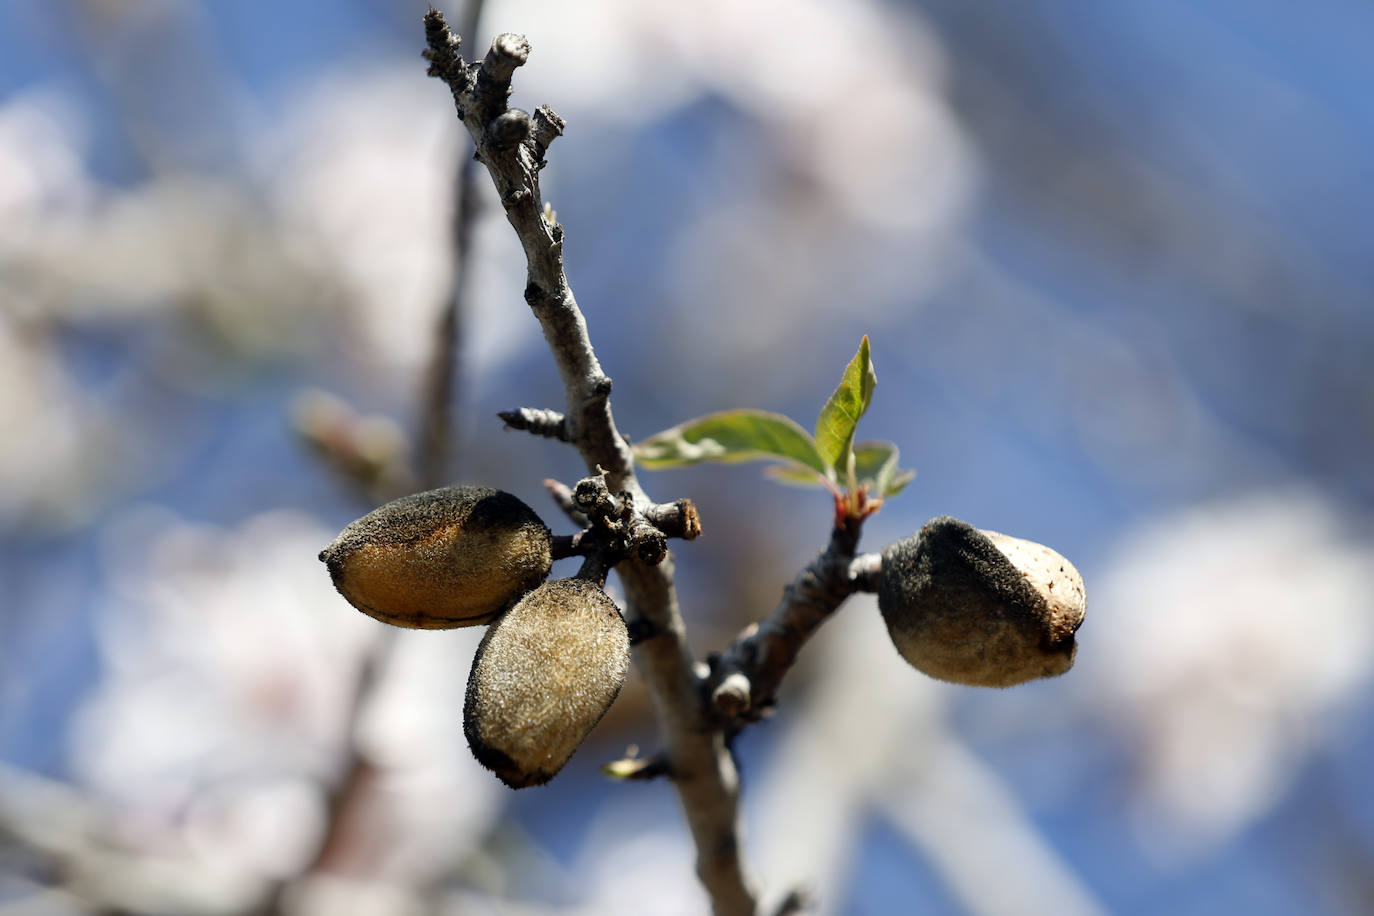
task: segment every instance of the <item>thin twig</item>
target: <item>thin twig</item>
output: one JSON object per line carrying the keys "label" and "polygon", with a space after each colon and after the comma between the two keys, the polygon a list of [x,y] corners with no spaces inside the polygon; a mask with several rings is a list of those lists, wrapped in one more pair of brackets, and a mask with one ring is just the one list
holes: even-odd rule
{"label": "thin twig", "polygon": [[498,416],[508,428],[527,432],[537,436],[563,441],[567,441],[568,435],[567,424],[564,414],[555,410],[534,408],[518,408],[514,410],[498,412]]}
{"label": "thin twig", "polygon": [[[457,54],[458,42],[433,8],[425,16],[430,72],[448,83],[459,115],[476,144],[476,156],[487,166],[507,216],[525,251],[528,271],[525,298],[540,323],[559,370],[565,393],[569,441],[577,447],[590,473],[604,468],[611,492],[628,492],[638,507],[652,506],[635,476],[631,451],[616,427],[609,403],[611,383],[595,356],[582,314],[565,277],[563,262],[563,228],[544,210],[538,178],[548,144],[563,130],[562,118],[542,107],[533,119],[518,109],[506,108],[511,73],[528,59],[530,47],[522,37],[498,35],[480,66],[468,67]],[[618,565],[631,617],[646,621],[654,635],[636,645],[636,658],[656,703],[677,790],[697,848],[697,870],[718,916],[754,916],[757,900],[741,861],[738,816],[738,775],[720,729],[712,727],[687,642],[673,584],[673,564],[670,556],[654,567],[632,559]]]}
{"label": "thin twig", "polygon": [[701,535],[702,529],[699,514],[691,500],[683,498],[671,503],[653,505],[644,510],[643,515],[645,519],[669,537],[693,540]]}

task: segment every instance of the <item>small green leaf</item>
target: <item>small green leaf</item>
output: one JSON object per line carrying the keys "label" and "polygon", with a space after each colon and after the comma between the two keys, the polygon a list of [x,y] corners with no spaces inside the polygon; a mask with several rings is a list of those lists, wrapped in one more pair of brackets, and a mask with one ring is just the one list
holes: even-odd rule
{"label": "small green leaf", "polygon": [[899,450],[893,443],[882,441],[869,441],[855,445],[855,471],[858,482],[869,486],[870,490],[878,492],[885,480],[890,478],[895,469]]}
{"label": "small green leaf", "polygon": [[856,355],[846,367],[839,384],[821,411],[815,429],[816,446],[822,460],[828,468],[832,468],[841,476],[848,475],[854,434],[857,423],[869,406],[876,383],[876,375],[871,362],[869,339],[864,335]]}
{"label": "small green leaf", "polygon": [[765,469],[764,474],[771,479],[782,484],[805,487],[823,487],[829,484],[827,477],[814,469],[795,463],[786,463],[771,466]]}
{"label": "small green leaf", "polygon": [[907,485],[915,478],[917,472],[913,469],[907,469],[899,472],[883,487],[880,493],[883,497],[895,496],[904,490]]}
{"label": "small green leaf", "polygon": [[854,446],[855,462],[855,474],[858,483],[867,485],[871,494],[881,497],[896,495],[915,477],[915,471],[900,469],[898,465],[898,449],[895,444],[885,441],[867,441]]}
{"label": "small green leaf", "polygon": [[795,422],[783,415],[755,409],[738,409],[706,415],[686,422],[636,443],[634,449],[637,462],[644,468],[654,470],[686,466],[706,461],[725,462],[776,459],[801,465],[823,477],[827,476],[827,464],[821,457],[811,436]]}

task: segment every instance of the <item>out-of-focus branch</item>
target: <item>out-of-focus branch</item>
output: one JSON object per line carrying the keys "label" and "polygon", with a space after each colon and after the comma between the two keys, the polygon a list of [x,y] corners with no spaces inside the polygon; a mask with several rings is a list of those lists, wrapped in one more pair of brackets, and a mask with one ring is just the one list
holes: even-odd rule
{"label": "out-of-focus branch", "polygon": [[347,841],[349,831],[356,828],[352,814],[373,784],[377,770],[357,743],[356,728],[365,706],[374,693],[376,685],[393,653],[398,631],[388,626],[379,632],[377,638],[362,661],[353,684],[353,691],[349,699],[344,754],[333,784],[327,788],[325,829],[313,856],[297,875],[274,884],[265,895],[259,913],[268,916],[282,912],[285,899],[293,884],[326,867]]}
{"label": "out-of-focus branch", "polygon": [[325,469],[332,473],[360,498],[369,502],[390,500],[413,489],[414,481],[406,452],[404,436],[397,424],[387,416],[360,414],[349,404],[337,396],[321,390],[308,389],[296,394],[292,408],[294,429],[302,441],[320,458]]}
{"label": "out-of-focus branch", "polygon": [[416,469],[422,488],[429,489],[439,486],[452,474],[450,445],[454,428],[455,402],[465,321],[468,310],[467,299],[471,289],[470,253],[472,229],[479,210],[476,163],[464,159],[455,180],[456,196],[453,235],[454,276],[451,289],[436,324],[431,355],[424,379],[418,440]]}
{"label": "out-of-focus branch", "polygon": [[[499,34],[481,64],[466,64],[458,54],[460,43],[438,11],[432,9],[424,16],[430,74],[446,81],[458,111],[476,146],[476,158],[487,166],[508,219],[519,238],[527,258],[526,300],[539,321],[564,386],[568,440],[578,449],[590,473],[603,469],[611,492],[627,492],[641,511],[652,504],[635,477],[632,453],[615,426],[609,402],[611,383],[595,356],[581,312],[566,279],[563,264],[563,228],[543,206],[538,177],[549,145],[563,130],[564,122],[549,107],[540,108],[533,118],[521,110],[507,107],[512,73],[527,60],[531,47],[521,36]],[[717,914],[755,914],[756,898],[741,861],[738,816],[738,774],[720,729],[713,728],[687,642],[673,583],[672,557],[652,567],[632,559],[616,567],[624,585],[631,617],[654,635],[636,644],[636,659],[651,690],[665,736],[672,773],[697,850],[697,870]]]}
{"label": "out-of-focus branch", "polygon": [[[465,157],[460,160],[453,186],[455,193],[452,233],[453,279],[451,289],[437,319],[431,354],[423,385],[416,453],[416,471],[422,490],[441,486],[453,473],[451,450],[456,411],[455,400],[460,381],[464,329],[472,287],[471,253],[473,228],[480,212],[477,162]],[[467,0],[460,35],[474,32],[481,15],[482,0]]]}
{"label": "out-of-focus branch", "polygon": [[924,854],[963,911],[980,916],[1010,916],[1034,912],[1070,916],[1103,916],[1106,910],[1032,822],[1004,781],[954,736],[942,731],[921,744],[918,752],[911,752],[910,734],[890,747],[894,758],[884,761],[891,779],[886,810],[888,821]]}
{"label": "out-of-focus branch", "polygon": [[[476,164],[466,158],[455,176],[455,208],[452,226],[453,285],[436,324],[432,351],[424,382],[414,470],[421,489],[431,489],[442,485],[451,472],[450,443],[453,435],[455,390],[457,386],[463,327],[471,285],[471,236],[479,211]],[[327,814],[325,832],[311,861],[293,881],[327,868],[348,841],[350,830],[356,829],[355,812],[374,785],[377,769],[357,742],[357,723],[393,655],[398,633],[387,627],[372,645],[357,674],[347,716],[346,752],[336,780],[327,793]],[[280,882],[269,892],[264,913],[278,913],[291,882]],[[464,25],[474,29],[481,14],[482,0],[467,0]]]}
{"label": "out-of-focus branch", "polygon": [[552,479],[544,479],[543,484],[550,496],[558,506],[569,518],[573,523],[580,527],[586,527],[589,523],[589,519],[575,503],[572,489],[562,482]]}
{"label": "out-of-focus branch", "polygon": [[264,883],[257,875],[201,857],[141,853],[125,849],[115,835],[113,815],[72,787],[0,763],[0,848],[15,846],[33,866],[54,880],[66,896],[97,913],[171,912],[197,916],[236,916],[255,911],[264,891]]}

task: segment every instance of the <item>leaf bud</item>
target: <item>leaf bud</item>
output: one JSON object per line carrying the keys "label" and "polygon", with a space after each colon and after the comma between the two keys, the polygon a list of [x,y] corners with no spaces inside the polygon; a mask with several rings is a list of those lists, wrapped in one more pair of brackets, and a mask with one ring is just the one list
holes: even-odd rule
{"label": "leaf bud", "polygon": [[615,604],[593,580],[571,578],[548,582],[528,594],[491,626],[478,648],[468,682],[464,711],[464,731],[476,759],[513,789],[544,784],[559,771],[611,705],[623,685],[630,663],[630,642],[625,624]]}
{"label": "leaf bud", "polygon": [[319,558],[326,563],[336,588],[354,607],[375,618],[397,626],[433,629],[451,628],[484,623],[546,579],[552,564],[550,531],[532,509],[510,493],[487,488],[449,487],[410,495],[388,503],[348,525]]}
{"label": "leaf bud", "polygon": [[929,521],[917,534],[892,544],[884,551],[878,593],[879,607],[898,652],[913,666],[936,679],[977,686],[1005,687],[1066,672],[1072,666],[1076,652],[1075,633],[1083,621],[1086,607],[1083,579],[1070,562],[1054,550],[1039,544],[990,531],[982,531],[947,515]]}

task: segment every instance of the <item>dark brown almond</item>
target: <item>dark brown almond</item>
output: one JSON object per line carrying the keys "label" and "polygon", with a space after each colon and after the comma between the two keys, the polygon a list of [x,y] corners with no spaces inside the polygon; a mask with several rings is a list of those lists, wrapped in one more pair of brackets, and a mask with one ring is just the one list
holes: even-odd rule
{"label": "dark brown almond", "polygon": [[551,565],[551,533],[534,511],[512,494],[490,488],[450,487],[410,495],[386,504],[347,526],[335,541],[320,554],[339,592],[359,610],[387,623],[405,627],[442,629],[485,623],[547,578]]}

